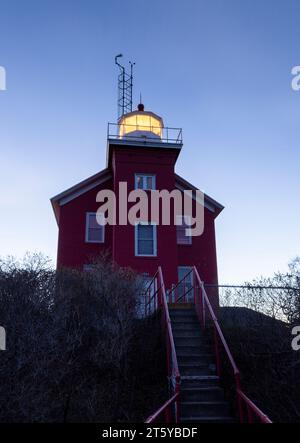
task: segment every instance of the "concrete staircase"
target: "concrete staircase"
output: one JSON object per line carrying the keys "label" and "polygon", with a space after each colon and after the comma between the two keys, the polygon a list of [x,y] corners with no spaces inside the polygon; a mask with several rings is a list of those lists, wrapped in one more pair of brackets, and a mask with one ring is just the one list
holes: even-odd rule
{"label": "concrete staircase", "polygon": [[224,398],[224,392],[219,383],[219,379],[216,373],[216,367],[213,352],[213,347],[205,333],[201,329],[194,307],[185,305],[173,307],[170,304],[169,309],[176,351],[181,379],[181,422],[214,423],[218,423],[231,422],[235,421],[230,413],[229,405]]}

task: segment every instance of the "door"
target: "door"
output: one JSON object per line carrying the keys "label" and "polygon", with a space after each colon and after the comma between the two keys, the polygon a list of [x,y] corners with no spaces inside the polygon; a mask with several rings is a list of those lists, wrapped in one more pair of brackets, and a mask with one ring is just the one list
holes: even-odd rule
{"label": "door", "polygon": [[189,266],[179,266],[178,269],[178,281],[184,280],[179,284],[177,288],[177,300],[179,297],[179,302],[193,303],[194,301],[193,277],[193,267]]}

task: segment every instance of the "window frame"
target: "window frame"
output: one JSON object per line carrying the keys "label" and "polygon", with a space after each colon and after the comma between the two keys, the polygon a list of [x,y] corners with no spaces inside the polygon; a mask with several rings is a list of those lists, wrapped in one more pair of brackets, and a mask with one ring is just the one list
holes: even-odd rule
{"label": "window frame", "polygon": [[176,224],[176,239],[177,245],[184,246],[191,246],[192,244],[192,235],[186,235],[185,233],[185,238],[189,239],[189,242],[185,243],[180,243],[178,237],[178,232],[179,228],[186,230],[187,229],[191,229],[191,217],[190,215],[186,215],[182,214],[184,215],[177,215],[177,220],[180,216],[182,222],[183,219],[188,219],[189,221],[189,225],[184,226],[184,228],[181,227],[184,225]]}
{"label": "window frame", "polygon": [[[156,190],[156,174],[146,173],[135,173],[135,190],[142,190],[147,191]],[[152,188],[146,188],[144,187],[144,183],[147,182],[147,178],[150,177],[152,178]],[[138,187],[138,178],[141,177],[143,178],[143,187],[141,188]]]}
{"label": "window frame", "polygon": [[[101,244],[105,243],[105,226],[103,223],[102,228],[102,240],[90,240],[89,237],[89,232],[90,226],[89,228],[90,220],[90,215],[97,215],[97,212],[86,212],[85,234],[85,242],[88,243],[96,243]],[[104,214],[102,213],[101,213],[103,218],[104,218]],[[100,224],[99,227],[101,226]]]}
{"label": "window frame", "polygon": [[[134,237],[135,241],[135,246],[134,244],[135,250],[135,256],[138,257],[157,257],[157,224],[152,222],[148,222],[140,221],[136,223],[134,227],[135,233]],[[153,227],[153,254],[139,254],[138,251],[138,226],[141,225],[149,225]]]}

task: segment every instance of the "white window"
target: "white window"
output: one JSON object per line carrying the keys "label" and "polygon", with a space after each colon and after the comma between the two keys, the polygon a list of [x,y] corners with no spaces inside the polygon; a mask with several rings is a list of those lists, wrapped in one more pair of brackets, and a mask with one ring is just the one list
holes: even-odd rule
{"label": "white window", "polygon": [[177,244],[184,245],[188,245],[192,244],[192,236],[190,235],[191,217],[186,215],[181,215],[176,217],[179,223],[176,227],[177,229]]}
{"label": "white window", "polygon": [[156,236],[157,234],[156,225],[145,222],[139,222],[135,227],[135,256],[157,256],[157,240]]}
{"label": "white window", "polygon": [[95,213],[90,212],[86,213],[86,227],[85,240],[86,242],[95,243],[104,243],[104,225],[99,224],[97,221],[96,217],[96,213]]}
{"label": "white window", "polygon": [[135,174],[135,189],[150,190],[154,190],[156,186],[155,179],[155,175],[141,174]]}

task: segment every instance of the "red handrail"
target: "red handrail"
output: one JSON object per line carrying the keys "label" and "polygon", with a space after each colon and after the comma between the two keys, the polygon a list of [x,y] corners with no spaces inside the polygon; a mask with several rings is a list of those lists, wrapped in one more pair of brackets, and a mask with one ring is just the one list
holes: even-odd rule
{"label": "red handrail", "polygon": [[218,339],[222,344],[232,368],[235,379],[239,416],[240,422],[244,421],[243,407],[242,400],[247,407],[248,415],[248,421],[253,422],[253,414],[259,418],[262,423],[272,423],[268,416],[261,411],[243,392],[241,389],[240,380],[240,373],[238,368],[231,353],[218,321],[208,297],[203,283],[195,266],[194,267],[194,275],[201,291],[201,297],[195,297],[196,310],[203,328],[205,328],[206,313],[205,312],[205,307],[206,305],[214,326],[215,350],[216,354],[217,372],[219,377],[221,376],[220,355],[218,344]]}
{"label": "red handrail", "polygon": [[179,371],[177,357],[176,353],[175,346],[172,329],[168,306],[166,296],[165,289],[161,267],[159,267],[158,270],[159,275],[161,284],[162,294],[162,302],[163,314],[165,315],[165,319],[167,328],[167,333],[170,343],[170,348],[172,356],[173,372],[173,376],[174,374],[176,378],[180,376]]}
{"label": "red handrail", "polygon": [[145,421],[145,423],[152,423],[156,421],[159,416],[163,413],[167,411],[167,410],[176,400],[179,396],[179,392],[177,392],[168,400],[153,414],[148,417]]}
{"label": "red handrail", "polygon": [[[166,339],[167,366],[168,376],[170,383],[170,387],[174,389],[174,394],[167,403],[167,406],[161,408],[149,418],[154,417],[152,420],[153,422],[158,415],[161,415],[157,413],[163,408],[166,413],[166,422],[171,422],[171,404],[175,402],[175,421],[179,422],[179,405],[180,383],[180,375],[172,330],[168,306],[163,275],[161,267],[158,267],[158,270],[152,280],[146,291],[146,298],[149,291],[149,297],[145,304],[145,311],[146,315],[151,313],[151,305],[153,300],[154,312],[159,309],[161,310],[162,331],[166,331],[165,339]],[[154,284],[154,292],[151,296],[151,288]]]}
{"label": "red handrail", "polygon": [[223,345],[229,360],[232,366],[235,375],[239,375],[240,374],[236,364],[231,353],[224,336],[217,319],[213,309],[209,300],[202,281],[201,280],[197,270],[194,266],[194,271],[197,279],[202,291],[203,297],[208,308],[211,318],[218,333],[220,339]]}
{"label": "red handrail", "polygon": [[249,422],[253,422],[253,413],[259,418],[262,423],[272,423],[272,422],[267,415],[262,412],[241,390],[238,390],[237,392],[239,396],[243,399],[247,407],[248,415],[248,420]]}

